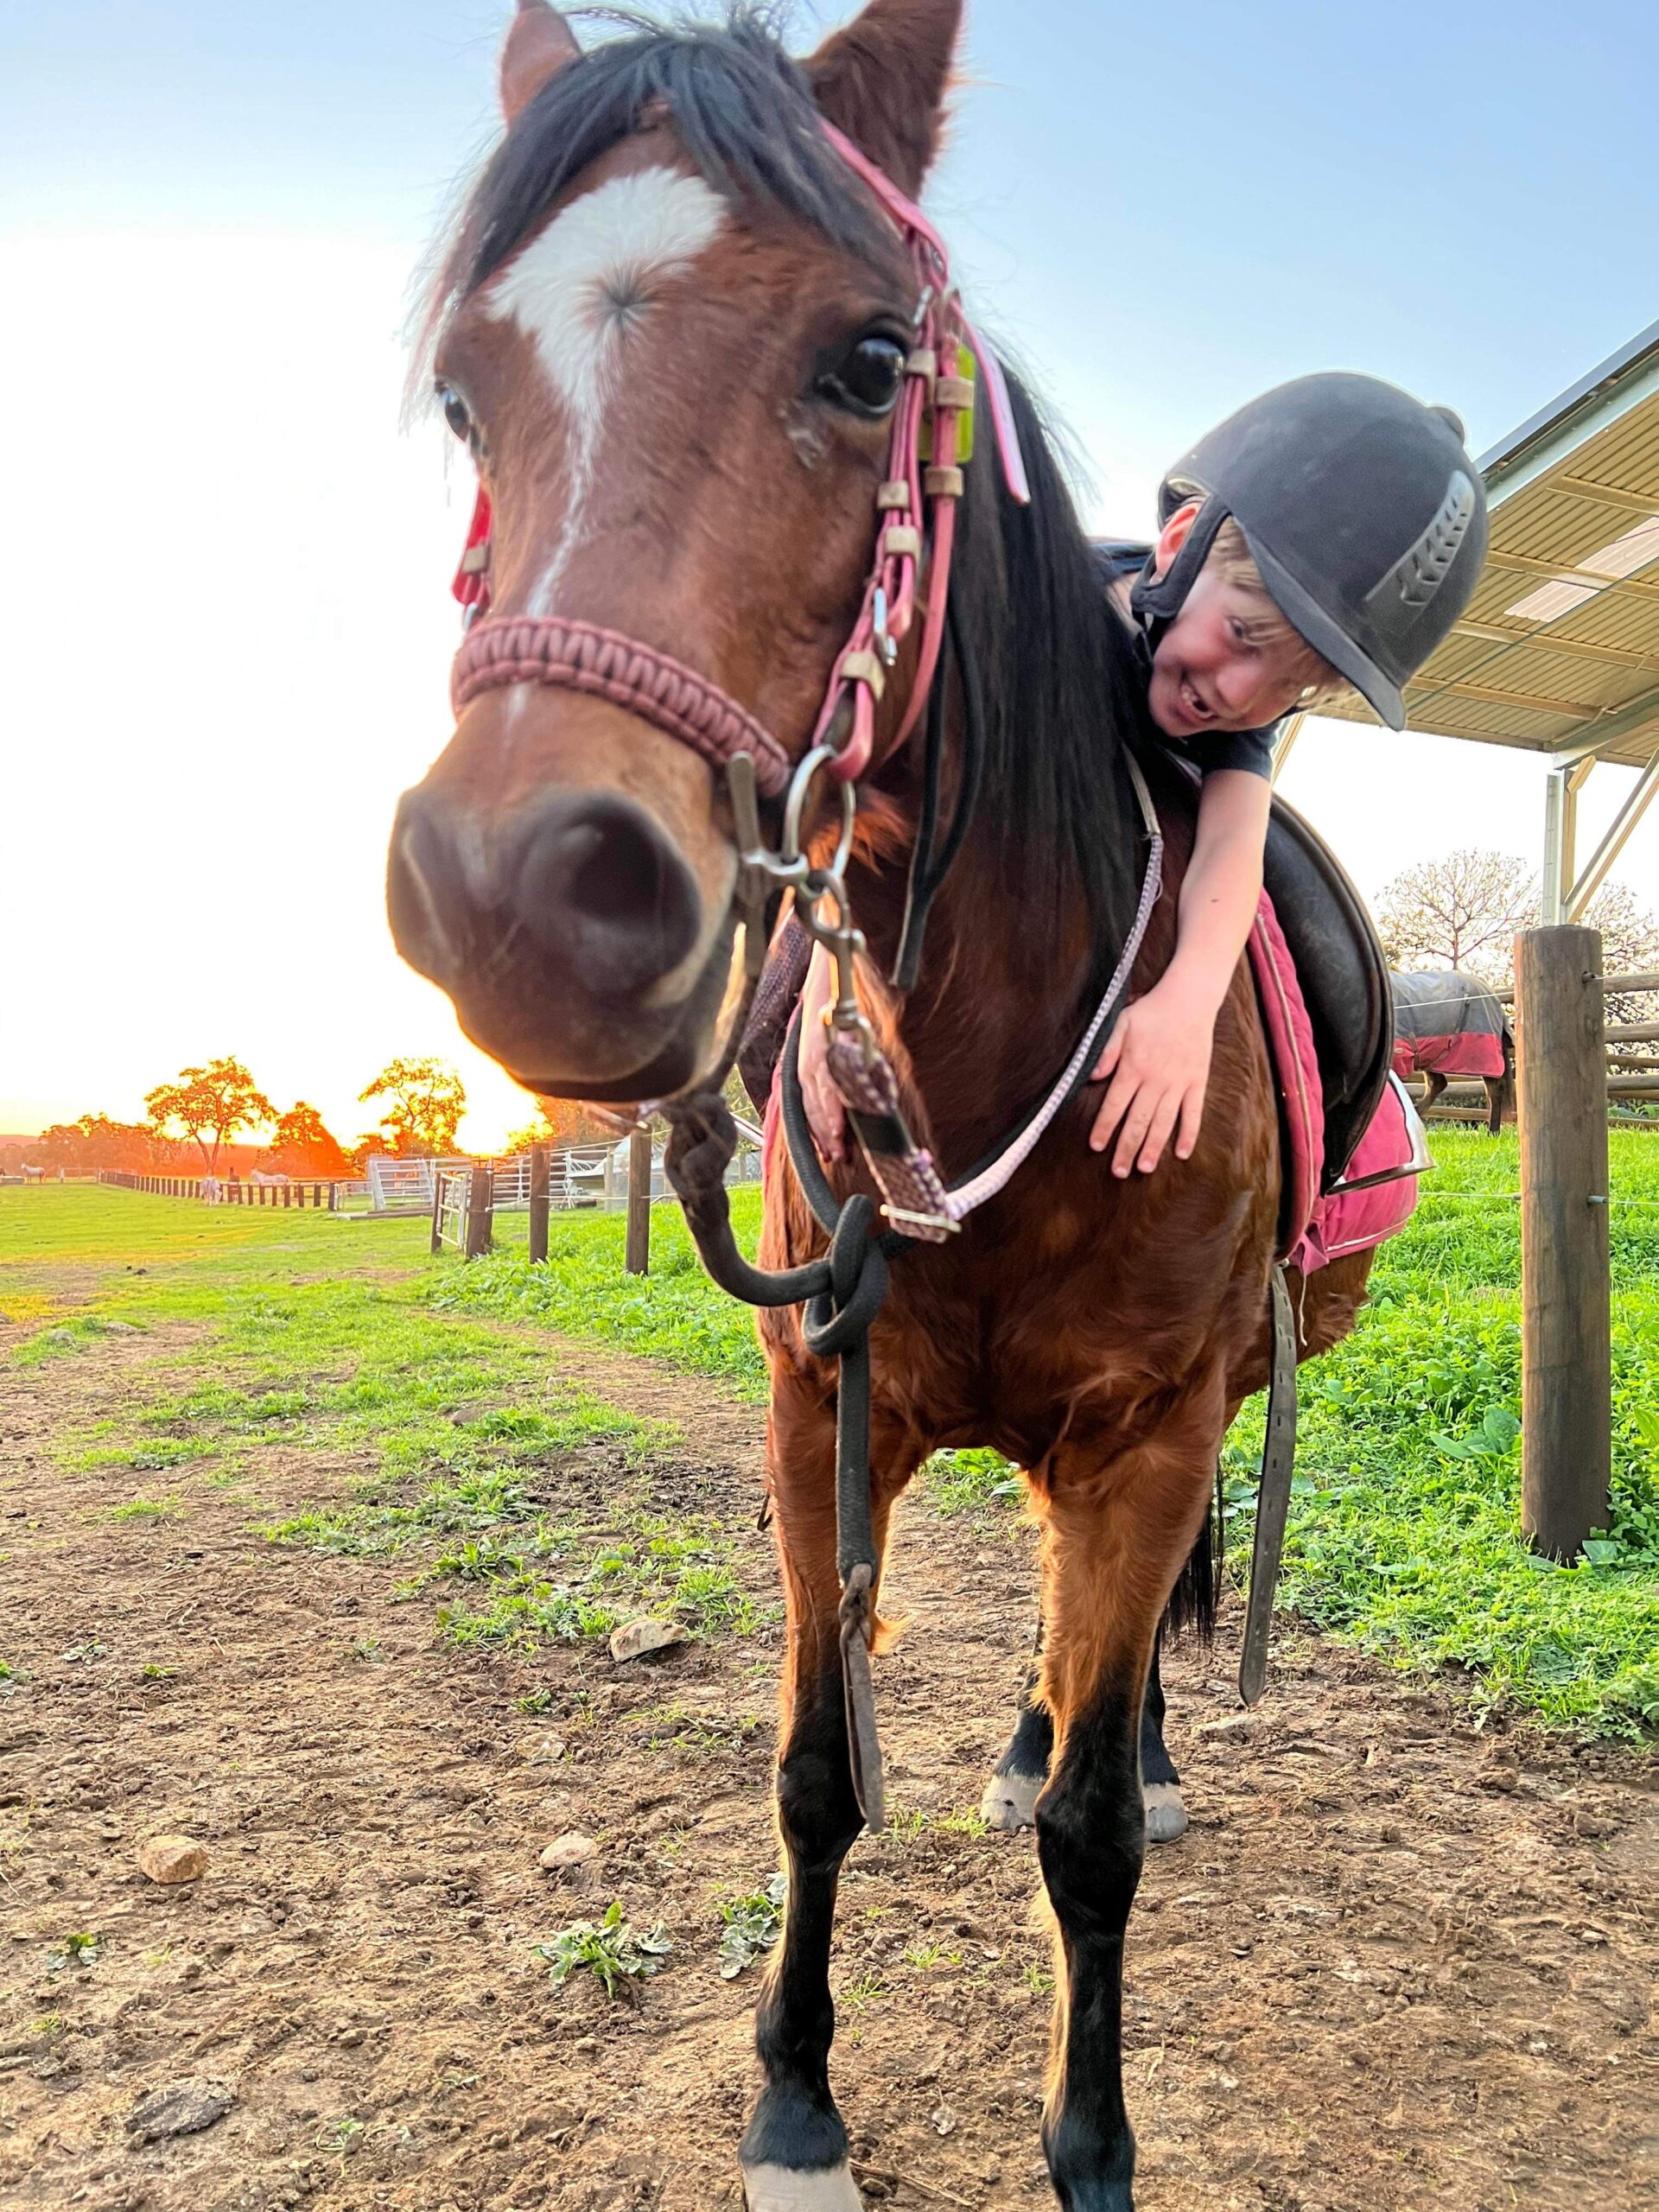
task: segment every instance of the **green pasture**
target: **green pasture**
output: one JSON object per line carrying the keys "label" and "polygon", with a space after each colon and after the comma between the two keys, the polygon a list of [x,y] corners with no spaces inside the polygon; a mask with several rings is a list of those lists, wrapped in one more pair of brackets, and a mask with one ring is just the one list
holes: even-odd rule
{"label": "green pasture", "polygon": [[[533,1643],[600,1637],[639,1611],[671,1611],[699,1635],[753,1626],[753,1609],[733,1580],[730,1535],[712,1523],[654,1502],[654,1478],[674,1463],[676,1433],[563,1380],[543,1336],[507,1322],[437,1313],[424,1296],[432,1268],[424,1222],[353,1222],[309,1211],[219,1209],[121,1190],[76,1186],[5,1192],[0,1217],[0,1357],[28,1370],[74,1359],[135,1330],[154,1338],[124,1414],[59,1437],[64,1476],[130,1474],[132,1496],[102,1510],[118,1523],[187,1521],[199,1483],[233,1494],[273,1542],[399,1562],[402,1596],[435,1595],[439,1630],[452,1643]],[[296,1475],[315,1492],[297,1510],[267,1502]]]}
{"label": "green pasture", "polygon": [[[157,1354],[128,1420],[66,1446],[66,1466],[131,1466],[134,1519],[184,1510],[194,1478],[238,1488],[257,1512],[264,1455],[277,1448],[345,1456],[352,1481],[312,1512],[273,1523],[273,1540],[410,1555],[415,1586],[442,1583],[444,1632],[467,1642],[598,1632],[625,1598],[674,1605],[700,1633],[743,1624],[721,1537],[652,1510],[649,1472],[673,1440],[561,1382],[541,1331],[596,1339],[706,1375],[758,1404],[766,1382],[749,1317],[706,1283],[675,1207],[657,1208],[651,1278],[626,1276],[619,1217],[556,1217],[549,1264],[528,1266],[522,1219],[498,1223],[501,1249],[474,1265],[428,1258],[423,1223],[358,1224],[298,1211],[233,1213],[124,1192],[74,1187],[0,1192],[0,1357],[26,1364],[73,1358],[115,1324],[195,1323],[188,1350]],[[1301,1455],[1284,1586],[1287,1603],[1321,1628],[1409,1669],[1465,1669],[1475,1698],[1593,1734],[1638,1738],[1659,1727],[1659,1138],[1613,1135],[1616,1470],[1611,1522],[1583,1563],[1564,1568],[1535,1560],[1519,1538],[1519,1230],[1515,1141],[1440,1129],[1433,1142],[1439,1166],[1409,1231],[1385,1249],[1373,1274],[1373,1304],[1353,1338],[1304,1375]],[[990,1452],[959,1452],[934,1464],[926,1484],[936,1510],[1000,1515],[1017,1507],[1020,1484]],[[537,1473],[579,1447],[613,1452],[622,1505],[598,1518],[548,1511]],[[1247,1557],[1260,1405],[1242,1416],[1223,1468],[1234,1575]],[[739,1232],[753,1242],[759,1194],[734,1198]],[[212,1344],[213,1380],[200,1382],[203,1332]]]}
{"label": "green pasture", "polygon": [[[1611,1524],[1585,1563],[1565,1568],[1538,1561],[1520,1540],[1519,1168],[1515,1140],[1438,1127],[1433,1145],[1438,1165],[1410,1229],[1384,1249],[1372,1275],[1372,1305],[1352,1338],[1304,1374],[1300,1471],[1285,1571],[1285,1603],[1331,1632],[1409,1668],[1463,1667],[1483,1703],[1515,1706],[1594,1733],[1638,1736],[1659,1727],[1659,1136],[1615,1132],[1611,1141],[1616,1464]],[[653,1276],[641,1282],[622,1273],[622,1222],[590,1217],[556,1222],[545,1269],[509,1245],[486,1262],[442,1270],[429,1294],[450,1311],[522,1314],[567,1332],[599,1337],[721,1379],[747,1397],[763,1398],[766,1376],[748,1316],[707,1284],[675,1209],[659,1207],[653,1225]],[[942,1509],[1013,1510],[1020,1487],[994,1453],[963,1452],[934,1464],[928,1485]],[[1224,1475],[1233,1575],[1243,1575],[1262,1418],[1260,1402],[1246,1408],[1228,1446]],[[734,1217],[751,1243],[758,1224],[758,1193],[734,1193]]]}

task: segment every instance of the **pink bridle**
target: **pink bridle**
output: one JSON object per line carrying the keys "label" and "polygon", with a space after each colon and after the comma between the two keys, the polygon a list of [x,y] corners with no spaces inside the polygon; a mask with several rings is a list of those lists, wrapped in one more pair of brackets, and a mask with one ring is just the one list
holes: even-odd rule
{"label": "pink bridle", "polygon": [[[938,671],[944,632],[957,504],[964,489],[963,418],[972,419],[976,391],[964,352],[978,360],[1008,492],[1023,505],[1031,494],[1001,364],[969,323],[951,282],[948,249],[922,212],[837,129],[823,124],[830,143],[880,200],[913,257],[920,289],[915,340],[894,417],[887,474],[877,494],[878,532],[874,559],[855,629],[836,661],[808,751],[823,746],[844,716],[847,732],[827,770],[840,783],[853,783],[869,768],[887,675],[923,605],[923,627],[913,683],[891,751],[898,751],[916,727]],[[488,690],[533,681],[605,698],[690,747],[720,771],[741,753],[751,755],[760,792],[775,798],[788,786],[796,762],[772,733],[717,684],[658,649],[617,632],[568,617],[487,616],[492,514],[489,494],[480,487],[454,594],[469,609],[469,627],[453,668],[451,691],[455,713]]]}

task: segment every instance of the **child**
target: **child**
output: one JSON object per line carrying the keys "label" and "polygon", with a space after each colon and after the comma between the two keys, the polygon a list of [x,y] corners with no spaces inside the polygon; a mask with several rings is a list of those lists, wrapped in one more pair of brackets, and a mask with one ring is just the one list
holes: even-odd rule
{"label": "child", "polygon": [[[1174,751],[1188,756],[1203,774],[1192,855],[1181,887],[1177,948],[1165,975],[1119,1017],[1093,1073],[1108,1086],[1089,1139],[1120,1177],[1155,1170],[1172,1139],[1178,1159],[1192,1155],[1201,1125],[1217,1016],[1249,937],[1262,890],[1275,725],[1292,710],[1315,709],[1357,689],[1392,728],[1404,728],[1403,687],[1464,612],[1480,575],[1488,537],[1484,490],[1456,416],[1372,378],[1334,372],[1296,380],[1249,404],[1199,443],[1166,477],[1160,491],[1161,531],[1154,547],[1109,544],[1096,549],[1109,599],[1141,643],[1151,717]],[[829,1158],[844,1144],[842,1107],[823,1066],[822,1015],[831,993],[828,962],[816,952],[804,993],[802,1084],[816,1139]]]}

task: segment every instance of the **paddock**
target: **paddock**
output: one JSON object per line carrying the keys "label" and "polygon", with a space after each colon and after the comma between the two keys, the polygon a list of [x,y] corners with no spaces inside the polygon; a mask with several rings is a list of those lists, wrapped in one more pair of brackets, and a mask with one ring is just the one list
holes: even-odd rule
{"label": "paddock", "polygon": [[[7,1946],[0,2193],[20,2204],[314,2204],[337,2211],[705,2212],[730,2203],[729,2118],[748,2091],[754,1968],[721,1979],[722,1909],[760,1891],[776,1867],[768,1799],[779,1624],[760,1498],[758,1364],[746,1322],[705,1290],[671,1206],[657,1209],[652,1276],[624,1274],[625,1217],[556,1215],[548,1263],[529,1263],[525,1216],[502,1216],[492,1257],[431,1259],[419,1217],[358,1236],[324,1212],[199,1208],[86,1185],[6,1196],[0,1218],[0,1393],[14,1523],[0,1714]],[[1466,1504],[1511,1492],[1515,1457],[1436,1461],[1429,1429],[1484,1454],[1495,1332],[1516,1310],[1516,1141],[1445,1135],[1446,1174],[1310,1419],[1268,1701],[1238,1713],[1234,1590],[1216,1650],[1177,1653],[1170,1681],[1193,1828],[1151,1858],[1130,1942],[1128,2088],[1148,2160],[1147,2211],[1507,2212],[1516,2200],[1636,2212],[1659,2172],[1642,2120],[1659,1843],[1647,1756],[1609,1721],[1613,1656],[1572,1679],[1572,1624],[1646,1586],[1637,1568],[1528,1568],[1518,1542],[1429,1517],[1453,1470]],[[1031,1839],[984,1836],[972,1811],[1024,1666],[1036,1600],[1031,1538],[996,1474],[964,1458],[927,1476],[899,1532],[893,1595],[910,1627],[881,1672],[896,1820],[854,1854],[834,1971],[861,2186],[895,2212],[1046,2204],[1032,2142],[1049,2008]],[[539,1947],[611,1904],[671,1942],[661,1974],[613,2001],[588,1974],[553,1988]],[[1613,1142],[1620,1328],[1641,1334],[1659,1279],[1645,1140]],[[188,2082],[229,2094],[226,2116],[200,2133],[143,2143],[124,2124],[140,2095]],[[160,1829],[200,1837],[211,1861],[200,1882],[164,1890],[135,1871],[137,1841]],[[611,1659],[608,1625],[639,1612],[677,1616],[693,1637],[657,1665]],[[1247,1433],[1229,1471],[1234,1564],[1248,1553]],[[86,1963],[55,1963],[71,1931],[99,1939]],[[1541,1606],[1508,1648],[1493,1629]],[[1642,1402],[1623,1377],[1620,1430]]]}

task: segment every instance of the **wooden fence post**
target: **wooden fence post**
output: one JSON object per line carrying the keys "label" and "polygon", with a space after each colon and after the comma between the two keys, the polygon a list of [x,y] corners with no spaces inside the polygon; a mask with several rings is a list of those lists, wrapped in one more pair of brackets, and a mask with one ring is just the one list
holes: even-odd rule
{"label": "wooden fence post", "polygon": [[443,1198],[443,1174],[440,1170],[435,1172],[433,1180],[434,1198],[430,1244],[430,1253],[437,1256],[442,1251],[442,1221]]}
{"label": "wooden fence post", "polygon": [[1516,940],[1518,1092],[1522,1188],[1523,1344],[1523,1529],[1536,1552],[1559,1559],[1573,1558],[1591,1530],[1607,1526],[1611,1456],[1609,1158],[1600,936],[1586,927],[1561,925],[1523,931]]}
{"label": "wooden fence post", "polygon": [[649,1128],[637,1128],[631,1134],[629,1147],[629,1176],[626,1253],[626,1269],[630,1274],[644,1276],[650,1273],[652,1146]]}
{"label": "wooden fence post", "polygon": [[532,1264],[544,1262],[548,1257],[550,1204],[550,1149],[544,1143],[531,1146],[529,1157],[530,1166],[528,1244],[529,1259]]}
{"label": "wooden fence post", "polygon": [[468,1262],[488,1253],[493,1244],[493,1171],[489,1161],[475,1163],[471,1171],[465,1253]]}

